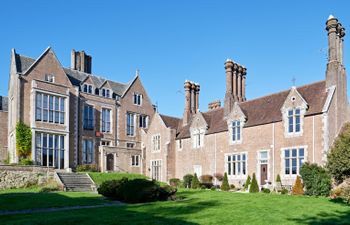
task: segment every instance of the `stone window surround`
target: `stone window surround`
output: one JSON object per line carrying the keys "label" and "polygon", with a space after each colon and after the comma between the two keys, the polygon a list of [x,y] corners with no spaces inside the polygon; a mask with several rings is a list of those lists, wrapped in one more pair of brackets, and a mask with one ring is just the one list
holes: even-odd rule
{"label": "stone window surround", "polygon": [[[95,142],[93,138],[85,137],[82,138],[81,149],[81,156],[82,164],[95,164],[96,160],[95,153]],[[83,155],[84,149],[83,149],[85,145],[84,146],[85,141],[91,141],[92,143],[92,161],[88,163],[89,162],[84,161],[84,157]]]}
{"label": "stone window surround", "polygon": [[[243,140],[243,130],[245,123],[245,119],[243,118],[239,118],[241,119],[231,119],[227,121],[228,127],[229,141],[229,145],[233,145],[242,144]],[[240,140],[233,141],[233,132],[232,134],[233,128],[233,122],[235,121],[240,121],[241,132],[240,133]]]}
{"label": "stone window surround", "polygon": [[[105,98],[112,98],[113,94],[112,90],[109,88],[101,88],[99,92],[100,96]],[[103,96],[103,90],[105,90],[105,96]],[[107,95],[107,89],[109,93],[109,97]]]}
{"label": "stone window surround", "polygon": [[[102,106],[101,109],[101,119],[100,117],[101,123],[101,132],[109,134],[112,134],[113,132],[113,124],[114,122],[113,117],[114,119],[113,114],[113,109],[110,107]],[[103,118],[102,114],[103,110],[109,110],[110,112],[110,120],[109,122],[110,126],[110,130],[107,132],[103,132],[102,130]]]}
{"label": "stone window surround", "polygon": [[88,106],[92,107],[92,125],[93,129],[92,130],[95,131],[96,127],[95,129],[95,111],[96,109],[94,104],[92,104],[85,102],[83,108],[83,129],[91,130],[86,128],[85,127],[85,106]]}
{"label": "stone window surround", "polygon": [[130,166],[133,167],[140,167],[141,163],[141,156],[139,155],[132,155],[130,159],[131,160],[130,162]]}
{"label": "stone window surround", "polygon": [[[247,178],[249,173],[248,170],[249,166],[248,157],[248,151],[239,151],[241,152],[237,152],[225,153],[224,156],[224,165],[225,171],[227,174],[229,179],[232,180],[244,180],[244,182]],[[230,175],[228,174],[227,159],[228,156],[237,155],[241,155],[244,154],[246,155],[246,173],[244,176],[243,174],[237,175]]]}
{"label": "stone window surround", "polygon": [[[85,93],[86,94],[94,95],[95,94],[94,91],[94,86],[91,84],[83,83],[81,86],[81,92]],[[85,84],[87,88],[87,89],[86,93],[84,89],[85,89],[85,88]],[[89,87],[91,87],[91,93],[89,93]]]}
{"label": "stone window surround", "polygon": [[[129,111],[127,111],[125,117],[126,115],[125,119],[126,119],[125,127],[126,135],[129,137],[135,137],[136,135],[137,117],[136,119],[136,117],[137,113]],[[128,134],[128,115],[132,115],[133,119],[133,134],[131,135]]]}
{"label": "stone window surround", "polygon": [[159,168],[159,174],[157,175],[159,175],[158,179],[159,177],[158,181],[161,181],[162,179],[162,160],[160,159],[153,159],[155,160],[150,160],[150,176],[153,180],[154,179],[153,174],[154,170],[153,172],[153,161],[155,164],[159,164],[157,165]]}
{"label": "stone window surround", "polygon": [[[285,147],[280,149],[281,169],[280,173],[281,177],[281,179],[296,179],[297,176],[299,176],[299,174],[297,170],[297,174],[292,175],[294,174],[286,175],[285,172],[285,163],[284,150],[293,149],[298,149],[303,148],[304,150],[304,162],[307,162],[308,156],[308,146],[306,145],[299,145],[301,146],[297,146]],[[297,161],[297,166],[299,163],[297,159]],[[300,169],[299,166],[298,168]],[[298,152],[297,154],[299,154]]]}
{"label": "stone window surround", "polygon": [[[161,137],[160,133],[158,133],[153,135],[152,134],[151,143],[151,152],[153,153],[157,153],[161,151]],[[158,140],[157,140],[156,139],[157,136],[158,138]],[[157,148],[156,144],[159,146]],[[158,142],[156,143],[155,144],[156,140]]]}
{"label": "stone window surround", "polygon": [[[206,128],[191,128],[191,136],[192,148],[195,149],[199,149],[205,146],[205,136]],[[199,137],[200,139],[200,145],[198,145],[197,138],[195,137]]]}
{"label": "stone window surround", "polygon": [[133,95],[133,104],[138,106],[142,106],[143,100],[143,95],[139,93],[134,92]]}

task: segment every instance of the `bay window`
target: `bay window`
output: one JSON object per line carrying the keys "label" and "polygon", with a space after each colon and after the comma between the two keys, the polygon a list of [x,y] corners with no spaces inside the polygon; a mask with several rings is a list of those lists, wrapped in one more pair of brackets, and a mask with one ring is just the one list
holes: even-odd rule
{"label": "bay window", "polygon": [[49,122],[49,123],[64,124],[65,120],[65,98],[57,96],[40,93],[38,92],[36,95],[35,117],[36,121]]}
{"label": "bay window", "polygon": [[64,164],[65,158],[64,160],[65,146],[65,137],[64,135],[56,134],[52,134],[36,132],[35,135],[35,160],[36,164],[43,166],[54,167],[58,169],[62,169],[64,168]]}

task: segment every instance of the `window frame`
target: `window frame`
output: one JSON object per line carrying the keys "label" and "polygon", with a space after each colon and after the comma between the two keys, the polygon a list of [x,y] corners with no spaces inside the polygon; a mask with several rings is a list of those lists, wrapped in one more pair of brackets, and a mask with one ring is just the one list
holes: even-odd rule
{"label": "window frame", "polygon": [[[101,131],[102,133],[106,133],[108,134],[112,133],[112,117],[113,119],[112,113],[112,109],[108,108],[102,108],[101,111]],[[105,114],[108,112],[108,115]]]}
{"label": "window frame", "polygon": [[132,155],[131,158],[131,167],[140,167],[141,163],[141,156],[139,155]]}
{"label": "window frame", "polygon": [[[64,169],[66,161],[65,156],[66,151],[65,147],[66,139],[66,134],[53,133],[43,132],[35,132],[34,137],[34,144],[35,148],[34,153],[34,160],[37,165],[46,166],[50,166],[50,154],[52,154],[52,167],[59,169]],[[43,143],[45,139],[46,143]]]}
{"label": "window frame", "polygon": [[[282,148],[281,151],[281,170],[282,177],[287,178],[294,178],[300,175],[300,170],[302,165],[306,162],[307,162],[307,146],[293,146],[295,147],[290,147]],[[296,161],[296,174],[293,174],[293,159],[297,160]],[[286,166],[286,161],[289,160],[288,162],[289,166],[289,172],[287,175],[286,171],[287,167]],[[303,148],[303,155],[304,156],[300,157],[300,150],[302,150]],[[296,156],[293,156],[293,150],[296,150]],[[286,155],[286,151],[289,151],[289,155],[287,158]],[[301,160],[303,160],[302,162],[301,164]]]}
{"label": "window frame", "polygon": [[148,120],[148,115],[140,114],[139,117],[139,128],[147,129],[148,127],[148,122],[149,118]]}
{"label": "window frame", "polygon": [[[150,168],[151,172],[150,176],[152,180],[154,180],[161,181],[162,179],[162,160],[160,159],[154,159],[156,160],[151,160],[150,163]],[[156,172],[155,170],[156,168]]]}
{"label": "window frame", "polygon": [[[244,151],[246,152],[239,152],[229,153],[225,154],[224,158],[225,164],[225,171],[230,178],[233,179],[245,179],[248,175],[248,152]],[[245,159],[242,159],[244,155]],[[239,155],[239,160],[238,158]]]}
{"label": "window frame", "polygon": [[136,135],[136,128],[135,124],[136,120],[136,113],[131,112],[127,112],[126,115],[126,132],[127,136],[131,137],[135,137]]}
{"label": "window frame", "polygon": [[143,95],[139,93],[134,92],[133,95],[133,104],[138,106],[142,106],[143,100]]}
{"label": "window frame", "polygon": [[[93,130],[95,129],[94,124],[95,126],[95,119],[94,117],[95,113],[95,109],[93,105],[88,104],[84,104],[83,111],[83,129],[86,130]],[[86,119],[86,112],[85,108],[88,108],[87,117]],[[91,111],[91,116],[90,113],[90,109]]]}
{"label": "window frame", "polygon": [[[43,92],[37,91],[35,94],[35,117],[34,117],[36,122],[42,122],[52,124],[58,124],[65,125],[66,123],[66,101],[67,97],[65,97],[58,95],[54,95]],[[38,100],[40,95],[40,101]]]}
{"label": "window frame", "polygon": [[155,134],[153,135],[151,141],[153,142],[151,143],[152,149],[151,147],[152,152],[160,152],[161,150],[161,135],[158,133],[159,134]]}
{"label": "window frame", "polygon": [[[88,139],[83,139],[82,150],[82,164],[86,164],[85,165],[89,164],[94,164],[95,162],[95,148],[93,139],[90,139],[86,138]],[[87,143],[91,144],[92,145],[87,145]],[[91,147],[91,149],[87,149],[90,147]],[[90,154],[90,159],[89,157]]]}

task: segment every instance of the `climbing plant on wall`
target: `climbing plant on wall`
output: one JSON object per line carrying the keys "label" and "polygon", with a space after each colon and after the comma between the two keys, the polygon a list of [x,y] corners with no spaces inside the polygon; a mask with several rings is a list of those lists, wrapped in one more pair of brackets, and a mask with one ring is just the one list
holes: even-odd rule
{"label": "climbing plant on wall", "polygon": [[31,156],[32,138],[32,133],[30,127],[25,124],[22,122],[18,122],[16,126],[16,147],[17,155],[18,155],[20,159],[27,158],[28,158]]}

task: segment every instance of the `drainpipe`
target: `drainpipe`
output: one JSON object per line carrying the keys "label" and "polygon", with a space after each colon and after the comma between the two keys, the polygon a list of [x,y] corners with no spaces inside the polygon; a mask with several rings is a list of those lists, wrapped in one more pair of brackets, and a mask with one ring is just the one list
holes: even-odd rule
{"label": "drainpipe", "polygon": [[273,169],[272,174],[273,178],[272,179],[272,184],[274,188],[275,186],[275,123],[273,123],[272,130],[273,135],[272,136],[272,165]]}
{"label": "drainpipe", "polygon": [[313,137],[313,143],[312,141],[313,149],[313,163],[315,163],[315,118],[313,115],[312,119],[313,117],[313,126],[312,130],[313,128],[312,132],[314,133],[312,133]]}
{"label": "drainpipe", "polygon": [[[218,173],[217,172],[217,135],[215,132],[214,136],[215,140],[214,145],[214,174]],[[217,180],[215,177],[215,185],[217,185]]]}

